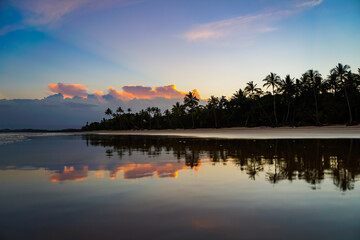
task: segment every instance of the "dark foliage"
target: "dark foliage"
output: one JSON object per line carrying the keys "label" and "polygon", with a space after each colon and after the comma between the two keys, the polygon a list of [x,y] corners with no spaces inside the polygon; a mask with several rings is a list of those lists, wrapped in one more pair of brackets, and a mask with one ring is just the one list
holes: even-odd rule
{"label": "dark foliage", "polygon": [[350,66],[339,64],[330,71],[330,75],[325,78],[317,71],[312,69],[307,71],[298,79],[291,78],[288,74],[283,80],[276,73],[271,73],[264,78],[264,87],[269,88],[270,92],[265,92],[251,81],[247,85],[244,90],[240,89],[229,99],[223,96],[219,98],[211,96],[206,105],[199,105],[199,99],[191,92],[185,96],[183,104],[177,103],[163,113],[156,107],[149,107],[136,113],[131,113],[131,110],[126,113],[119,107],[115,113],[109,108],[104,113],[110,117],[99,122],[94,122],[83,127],[82,130],[129,130],[152,129],[199,128],[238,127],[272,126],[271,127],[340,124],[357,124],[360,120],[360,76],[351,72]]}

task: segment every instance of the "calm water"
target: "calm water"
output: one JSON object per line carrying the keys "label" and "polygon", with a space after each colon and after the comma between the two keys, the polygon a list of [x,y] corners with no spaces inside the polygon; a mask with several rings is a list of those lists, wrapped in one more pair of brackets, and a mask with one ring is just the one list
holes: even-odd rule
{"label": "calm water", "polygon": [[28,136],[0,145],[0,239],[234,239],[360,239],[360,140],[221,140],[181,138],[126,136],[76,136],[64,135],[60,136]]}

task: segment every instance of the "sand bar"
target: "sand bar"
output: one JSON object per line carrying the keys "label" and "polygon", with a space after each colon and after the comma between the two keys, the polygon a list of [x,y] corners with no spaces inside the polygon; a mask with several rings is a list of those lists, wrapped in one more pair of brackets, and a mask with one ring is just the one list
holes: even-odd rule
{"label": "sand bar", "polygon": [[283,127],[275,128],[267,127],[245,128],[232,128],[210,129],[199,129],[153,130],[117,131],[97,131],[85,132],[89,134],[114,135],[134,135],[167,136],[192,137],[207,138],[245,139],[352,139],[350,138],[360,139],[360,126],[351,126],[336,125],[332,126],[312,127]]}

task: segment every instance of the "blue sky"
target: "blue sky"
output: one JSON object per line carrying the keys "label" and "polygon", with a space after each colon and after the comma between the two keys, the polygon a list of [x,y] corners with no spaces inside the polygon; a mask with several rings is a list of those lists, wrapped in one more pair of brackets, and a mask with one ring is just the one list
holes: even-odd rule
{"label": "blue sky", "polygon": [[191,1],[183,0],[106,0],[102,1],[88,0],[33,0],[29,1],[7,0],[0,2],[0,98],[42,98],[54,93],[48,90],[48,84],[60,83],[84,85],[88,92],[102,91],[105,95],[110,87],[120,90],[125,85],[163,86],[175,84],[179,90],[186,91],[197,89],[203,98],[225,95],[230,96],[249,81],[253,81],[262,85],[261,81],[271,70],[283,77],[287,74],[297,77],[310,68],[318,69],[325,77],[338,62],[350,65],[355,72],[360,65],[360,2],[356,0],[277,0],[226,1],[204,0]]}

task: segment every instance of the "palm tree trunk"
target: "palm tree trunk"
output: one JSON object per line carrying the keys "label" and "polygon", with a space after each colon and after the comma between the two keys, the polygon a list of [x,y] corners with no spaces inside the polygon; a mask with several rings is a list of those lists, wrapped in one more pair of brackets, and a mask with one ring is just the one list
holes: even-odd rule
{"label": "palm tree trunk", "polygon": [[[176,119],[178,119],[177,123],[179,124],[180,122],[180,127],[184,129],[184,126],[181,120],[181,117],[183,116],[179,115],[178,114],[178,118]],[[176,127],[177,127],[177,126],[176,125]]]}
{"label": "palm tree trunk", "polygon": [[213,109],[214,118],[215,122],[215,128],[217,128],[217,119],[215,109]]}
{"label": "palm tree trunk", "polygon": [[170,126],[173,130],[173,125],[171,120],[169,116],[167,118],[170,124]]}
{"label": "palm tree trunk", "polygon": [[[258,104],[260,108],[266,116],[270,122],[271,125],[273,125],[273,123],[270,117],[267,113],[262,107],[258,100],[255,100]],[[253,110],[252,111],[253,113]]]}
{"label": "palm tree trunk", "polygon": [[293,112],[292,121],[292,125],[295,125],[296,113],[296,100],[298,96],[295,96],[294,102],[293,105]]}
{"label": "palm tree trunk", "polygon": [[273,89],[273,98],[274,112],[275,119],[276,127],[278,126],[278,121],[276,111],[276,101],[274,91]]}
{"label": "palm tree trunk", "polygon": [[288,105],[286,117],[285,121],[285,125],[287,125],[289,113],[290,111],[290,101],[288,101]]}
{"label": "palm tree trunk", "polygon": [[193,112],[191,113],[192,119],[192,128],[194,129],[195,128],[194,121],[194,116]]}
{"label": "palm tree trunk", "polygon": [[347,90],[345,85],[344,87],[345,94],[347,102],[347,103],[349,114],[349,125],[351,125],[353,121],[352,120],[352,115],[351,108],[348,95]]}
{"label": "palm tree trunk", "polygon": [[245,123],[245,127],[247,127],[249,116],[247,116]]}
{"label": "palm tree trunk", "polygon": [[316,117],[316,125],[320,125],[318,113],[318,106],[317,99],[315,91],[315,89],[313,90],[315,102]]}

